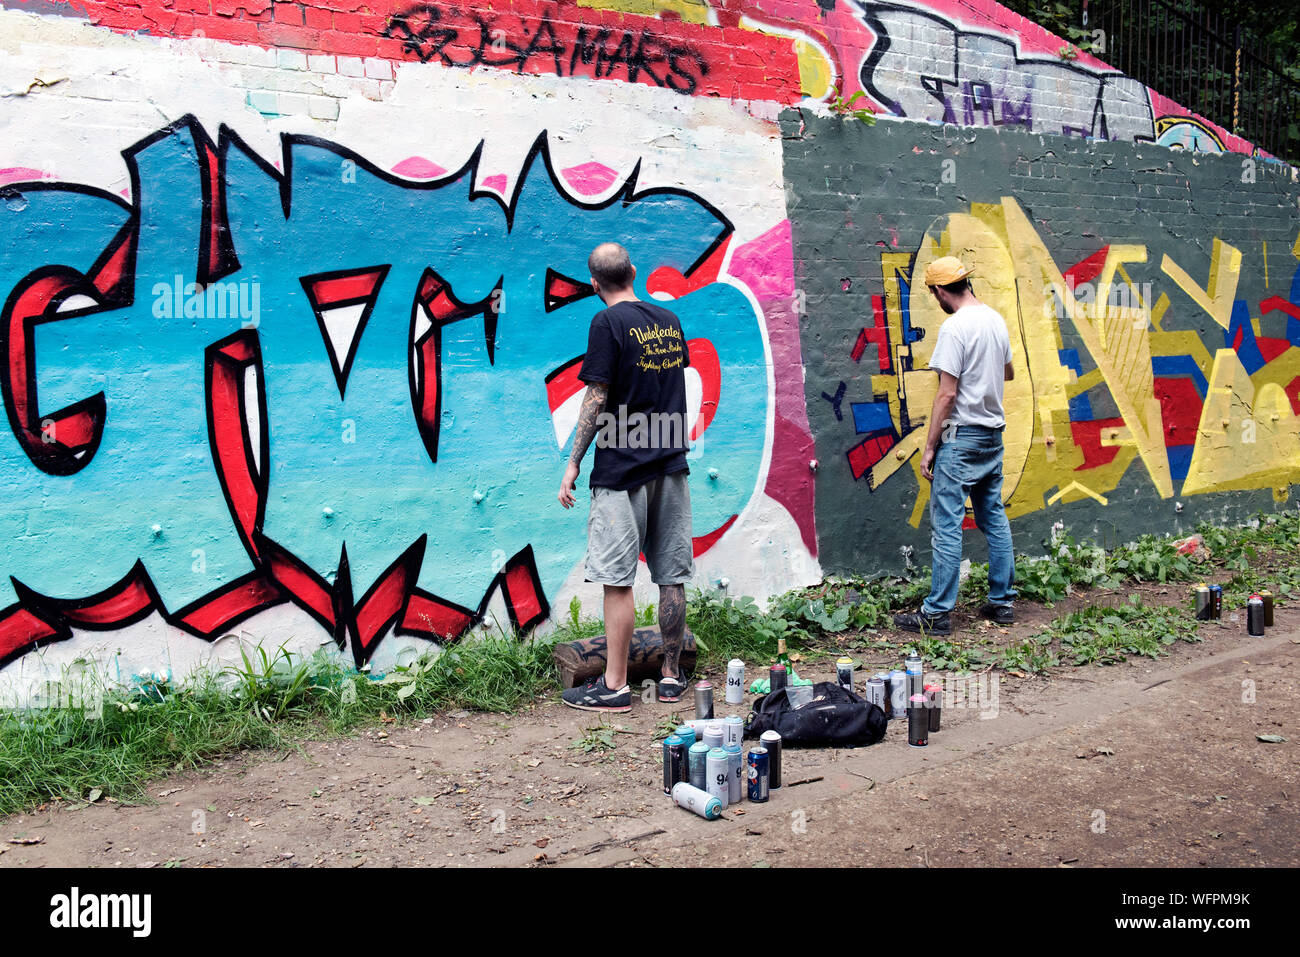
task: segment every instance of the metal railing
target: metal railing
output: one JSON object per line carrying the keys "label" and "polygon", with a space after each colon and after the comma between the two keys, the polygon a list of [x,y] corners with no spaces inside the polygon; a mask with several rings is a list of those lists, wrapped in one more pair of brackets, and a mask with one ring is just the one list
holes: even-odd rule
{"label": "metal railing", "polygon": [[[1081,0],[1081,18],[1088,37],[1079,45],[1122,72],[1265,151],[1292,163],[1300,163],[1300,85],[1285,73],[1271,50],[1236,24],[1196,0]],[[1157,134],[1177,144],[1180,137],[1194,139],[1201,135],[1193,124],[1168,122],[1157,127]]]}

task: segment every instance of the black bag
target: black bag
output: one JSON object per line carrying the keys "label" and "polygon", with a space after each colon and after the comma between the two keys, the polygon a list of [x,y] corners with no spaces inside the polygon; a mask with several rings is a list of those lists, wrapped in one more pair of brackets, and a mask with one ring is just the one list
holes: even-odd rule
{"label": "black bag", "polygon": [[826,746],[849,747],[874,744],[885,736],[886,719],[882,709],[833,682],[819,682],[812,685],[813,700],[796,709],[789,695],[796,689],[788,686],[756,699],[744,727],[744,738],[757,738],[765,731],[774,730],[782,736],[782,746]]}

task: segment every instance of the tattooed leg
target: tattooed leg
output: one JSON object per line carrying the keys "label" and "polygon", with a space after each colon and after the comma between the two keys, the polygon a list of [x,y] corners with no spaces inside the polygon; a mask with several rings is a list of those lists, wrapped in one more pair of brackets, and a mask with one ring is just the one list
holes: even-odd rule
{"label": "tattooed leg", "polygon": [[680,584],[660,585],[660,599],[658,611],[658,618],[663,645],[663,658],[661,673],[664,677],[684,678],[680,668],[680,659],[684,638],[686,602],[684,585]]}

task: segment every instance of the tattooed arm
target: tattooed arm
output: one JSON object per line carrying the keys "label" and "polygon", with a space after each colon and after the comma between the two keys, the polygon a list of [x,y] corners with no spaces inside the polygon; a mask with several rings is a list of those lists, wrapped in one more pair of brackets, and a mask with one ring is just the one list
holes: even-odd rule
{"label": "tattooed arm", "polygon": [[567,509],[576,504],[573,492],[574,485],[580,473],[580,464],[597,432],[597,420],[605,405],[608,395],[608,384],[594,383],[588,386],[579,414],[571,455],[562,482],[558,498],[562,506]]}
{"label": "tattooed arm", "polygon": [[663,657],[662,674],[666,677],[670,676],[682,679],[680,660],[684,637],[686,603],[684,585],[679,584],[660,585],[660,599],[658,616],[663,647]]}

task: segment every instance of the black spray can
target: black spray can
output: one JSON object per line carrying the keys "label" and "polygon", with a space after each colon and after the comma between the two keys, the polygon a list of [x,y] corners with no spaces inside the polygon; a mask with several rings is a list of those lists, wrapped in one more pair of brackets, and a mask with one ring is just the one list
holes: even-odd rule
{"label": "black spray can", "polygon": [[912,695],[909,700],[908,715],[908,737],[909,745],[913,747],[924,747],[928,745],[929,723],[929,714],[925,706],[925,698],[923,694]]}
{"label": "black spray can", "polygon": [[664,792],[671,794],[673,786],[680,782],[688,780],[689,776],[686,758],[686,746],[684,741],[674,733],[666,739],[663,746],[664,754]]}
{"label": "black spray can", "polygon": [[1264,624],[1266,628],[1274,626],[1274,600],[1271,591],[1266,590],[1259,593],[1263,602],[1264,610]]}
{"label": "black spray can", "polygon": [[782,763],[782,739],[780,734],[772,729],[764,732],[760,735],[760,746],[767,751],[768,759],[769,789],[776,789],[781,787]]}
{"label": "black spray can", "polygon": [[929,712],[928,728],[931,733],[940,731],[942,702],[942,686],[937,684],[930,684],[925,686],[924,693],[927,708]]}
{"label": "black spray can", "polygon": [[787,686],[787,672],[784,664],[777,664],[770,667],[770,691],[775,692]]}
{"label": "black spray can", "polygon": [[1260,596],[1256,594],[1250,597],[1247,604],[1247,634],[1252,637],[1263,637],[1265,632],[1264,615],[1264,604]]}
{"label": "black spray can", "polygon": [[1211,618],[1215,620],[1221,620],[1222,616],[1222,586],[1218,585],[1210,585],[1211,603]]}

